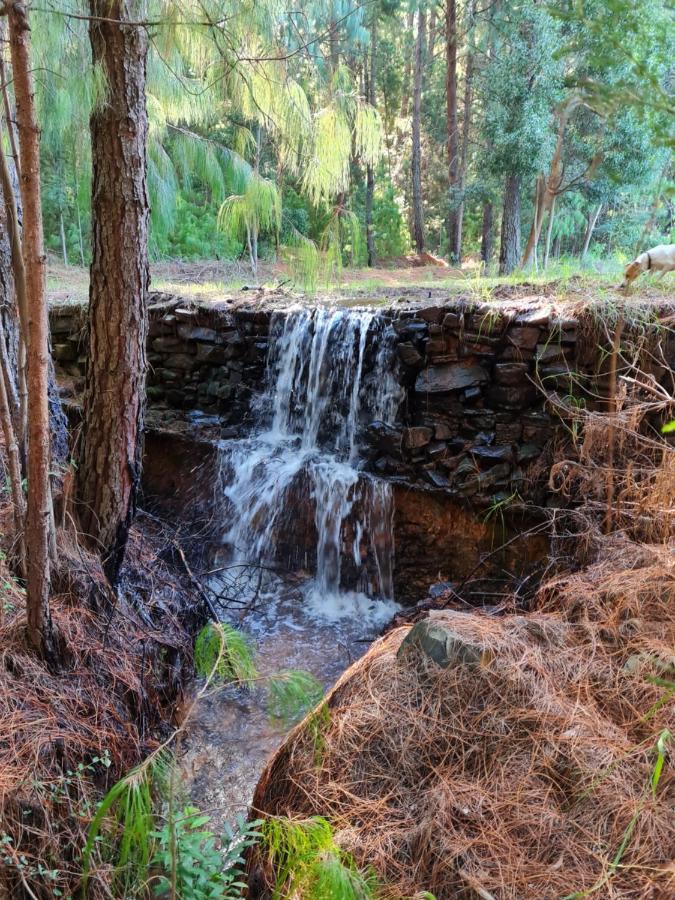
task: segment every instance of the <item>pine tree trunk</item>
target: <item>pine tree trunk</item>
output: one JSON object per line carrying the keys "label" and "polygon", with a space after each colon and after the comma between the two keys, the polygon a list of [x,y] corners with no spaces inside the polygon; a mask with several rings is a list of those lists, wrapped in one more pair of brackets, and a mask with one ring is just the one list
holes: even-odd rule
{"label": "pine tree trunk", "polygon": [[57,647],[51,621],[49,605],[50,585],[50,547],[53,543],[53,513],[49,478],[50,466],[50,437],[48,396],[49,374],[49,329],[45,287],[45,262],[41,210],[40,180],[39,129],[36,121],[30,57],[30,32],[25,8],[17,2],[8,7],[10,42],[19,142],[23,220],[22,248],[26,279],[26,294],[28,319],[27,342],[28,371],[27,378],[29,408],[27,473],[28,485],[26,529],[27,565],[27,633],[29,642],[42,656],[53,664],[58,662]]}
{"label": "pine tree trunk", "polygon": [[492,257],[494,236],[493,229],[493,205],[491,201],[487,201],[483,206],[482,230],[481,245],[481,259],[487,266],[490,262]]}
{"label": "pine tree trunk", "polygon": [[81,529],[101,554],[107,576],[114,583],[122,562],[141,477],[146,365],[148,261],[147,252],[149,208],[146,181],[146,157],[147,119],[145,87],[148,40],[146,30],[111,21],[142,18],[143,5],[129,0],[89,0],[92,19],[89,30],[94,66],[99,66],[107,81],[107,96],[92,112],[90,123],[92,147],[92,254],[89,309],[89,361],[84,398],[83,425],[77,477],[77,489]]}
{"label": "pine tree trunk", "polygon": [[501,233],[501,240],[499,266],[499,275],[509,275],[518,265],[520,254],[520,175],[508,175],[505,184]]}
{"label": "pine tree trunk", "polygon": [[[366,226],[367,265],[372,268],[376,263],[376,254],[373,216],[375,181],[374,165],[368,163],[366,170],[365,218]],[[365,70],[366,74],[366,101],[375,108],[376,102],[375,82],[376,76],[376,56],[377,24],[376,13],[373,13],[370,38],[370,54],[366,58]]]}
{"label": "pine tree trunk", "polygon": [[468,160],[469,137],[471,117],[473,70],[473,55],[470,51],[467,57],[465,75],[464,106],[464,115],[462,127],[462,139],[459,168],[458,185],[461,198],[458,206],[455,233],[456,242],[453,251],[457,264],[461,266],[462,254],[463,222],[465,206],[463,195],[465,186]]}
{"label": "pine tree trunk", "polygon": [[418,13],[417,33],[415,47],[412,124],[412,155],[411,166],[413,206],[413,242],[418,253],[423,252],[425,244],[424,223],[424,209],[422,191],[421,162],[421,101],[424,65],[424,51],[426,27],[426,12],[422,7]]}
{"label": "pine tree trunk", "polygon": [[456,193],[459,186],[459,158],[458,151],[459,139],[457,113],[457,10],[456,0],[446,0],[446,78],[447,148],[449,195],[448,226],[448,250],[451,262],[459,262],[459,249],[461,245],[460,221]]}

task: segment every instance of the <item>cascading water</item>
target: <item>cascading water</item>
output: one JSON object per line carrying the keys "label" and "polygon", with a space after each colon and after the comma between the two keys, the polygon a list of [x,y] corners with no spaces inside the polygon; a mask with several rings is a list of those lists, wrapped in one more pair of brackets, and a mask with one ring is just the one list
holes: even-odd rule
{"label": "cascading water", "polygon": [[[222,476],[225,494],[223,549],[228,560],[222,572],[214,572],[211,587],[220,596],[228,596],[222,616],[255,640],[256,666],[262,677],[297,667],[309,671],[327,687],[360,655],[394,611],[392,579],[393,559],[392,531],[393,505],[390,485],[364,473],[359,438],[363,426],[374,420],[393,422],[400,391],[392,373],[393,336],[384,320],[369,310],[292,309],[279,314],[272,320],[265,388],[255,409],[256,425],[249,437],[222,442]],[[282,737],[266,713],[263,689],[246,693],[231,687],[229,695],[218,693],[201,700],[184,761],[189,792],[198,804],[227,820],[247,807],[267,757]],[[301,575],[302,586],[286,573]]]}
{"label": "cascading water", "polygon": [[[392,499],[389,485],[363,472],[359,444],[360,429],[369,421],[391,422],[395,416],[400,390],[391,370],[392,341],[389,328],[373,311],[349,309],[296,309],[286,310],[272,319],[265,388],[256,409],[258,423],[252,434],[244,439],[223,442],[222,449],[230,526],[222,539],[235,562],[271,566],[279,562],[280,546],[293,546],[293,535],[298,533],[298,498],[304,497],[313,507],[314,547],[303,552],[314,561],[315,577],[305,592],[312,610],[330,619],[362,610],[379,611],[383,617],[392,613]],[[343,564],[348,562],[362,592],[343,591]],[[353,534],[351,558],[345,554],[346,533]]]}

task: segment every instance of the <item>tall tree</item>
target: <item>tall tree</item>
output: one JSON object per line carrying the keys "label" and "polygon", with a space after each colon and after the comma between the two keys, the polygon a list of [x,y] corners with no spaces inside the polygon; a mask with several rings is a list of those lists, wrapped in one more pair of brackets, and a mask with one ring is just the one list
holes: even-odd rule
{"label": "tall tree", "polygon": [[[366,186],[365,211],[367,262],[369,267],[374,266],[376,261],[375,236],[373,217],[374,196],[375,188],[375,167],[371,161],[366,167]],[[374,109],[376,105],[376,70],[377,48],[377,21],[378,11],[375,5],[371,14],[370,37],[370,45],[366,53],[365,62],[365,71],[366,75],[365,84],[365,99]]]}
{"label": "tall tree", "polygon": [[49,329],[45,287],[45,257],[43,241],[40,183],[39,127],[36,119],[30,55],[30,30],[25,7],[16,1],[7,5],[14,90],[18,131],[23,213],[22,253],[25,272],[27,318],[27,389],[30,412],[27,437],[27,477],[28,485],[26,526],[27,566],[27,633],[30,644],[53,665],[58,661],[57,646],[50,615],[50,549],[53,545],[53,516],[50,483],[50,432],[48,394],[49,380]]}
{"label": "tall tree", "polygon": [[457,192],[459,184],[459,140],[457,102],[457,7],[456,0],[446,0],[446,94],[447,116],[447,151],[449,194],[448,229],[448,241],[449,255],[452,262],[459,262],[461,255],[461,218],[459,213]]}
{"label": "tall tree", "polygon": [[90,0],[91,21],[89,31],[93,63],[105,79],[105,95],[95,106],[91,114],[92,174],[92,252],[89,305],[89,365],[87,373],[77,483],[81,528],[101,553],[107,576],[114,582],[121,566],[140,482],[142,460],[146,365],[149,206],[146,185],[146,144],[148,128],[145,93],[148,40],[146,29],[127,23],[142,20],[145,4],[140,0]]}
{"label": "tall tree", "polygon": [[417,253],[423,252],[425,244],[424,221],[424,205],[422,189],[421,150],[421,106],[424,70],[426,33],[426,10],[423,2],[418,9],[417,18],[417,29],[414,58],[412,125],[412,148],[411,171],[413,214],[413,239]]}

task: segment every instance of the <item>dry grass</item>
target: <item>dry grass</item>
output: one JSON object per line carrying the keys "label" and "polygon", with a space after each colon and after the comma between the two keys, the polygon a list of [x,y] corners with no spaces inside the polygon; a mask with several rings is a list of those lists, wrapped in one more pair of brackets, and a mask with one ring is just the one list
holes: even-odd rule
{"label": "dry grass", "polygon": [[[665,691],[647,679],[675,661],[675,548],[645,548],[626,572],[624,546],[622,571],[612,556],[596,568],[547,587],[541,594],[542,609],[562,608],[562,612],[498,618],[447,611],[439,615],[461,640],[484,651],[481,667],[458,665],[443,669],[420,658],[396,657],[407,628],[396,629],[378,642],[364,658],[346,673],[328,698],[332,716],[318,743],[306,723],[294,731],[269,765],[254,797],[256,812],[297,817],[324,814],[334,823],[340,844],[354,853],[360,863],[374,865],[394,898],[429,889],[440,900],[459,897],[556,898],[598,887],[596,897],[667,897],[675,890],[675,816],[675,779],[669,766],[654,797],[649,789],[657,737],[665,727],[675,732],[675,705],[671,702],[648,715]],[[611,866],[635,812],[638,818],[618,867]]]}

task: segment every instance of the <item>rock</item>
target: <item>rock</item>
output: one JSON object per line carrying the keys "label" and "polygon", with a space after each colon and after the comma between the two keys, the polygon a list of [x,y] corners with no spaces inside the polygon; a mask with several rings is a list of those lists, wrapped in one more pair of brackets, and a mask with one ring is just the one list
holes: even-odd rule
{"label": "rock", "polygon": [[64,343],[54,344],[52,348],[52,354],[55,360],[62,362],[71,362],[76,360],[78,356],[78,349],[76,344],[70,342],[68,343]]}
{"label": "rock", "polygon": [[183,371],[191,371],[196,364],[196,358],[185,353],[179,353],[168,356],[164,361],[165,368]]}
{"label": "rock", "polygon": [[456,435],[456,429],[451,427],[448,423],[434,423],[434,436],[439,441],[445,441],[450,439]]}
{"label": "rock", "polygon": [[410,367],[416,367],[422,364],[423,360],[423,357],[411,342],[401,342],[397,348],[398,356],[403,364]]}
{"label": "rock", "polygon": [[440,323],[444,315],[444,311],[443,307],[435,306],[428,306],[422,308],[417,311],[418,318],[429,323]]}
{"label": "rock", "polygon": [[542,451],[541,446],[529,443],[526,443],[519,446],[517,450],[517,461],[520,462],[532,460],[540,455]]}
{"label": "rock", "polygon": [[527,374],[529,370],[528,364],[520,362],[500,362],[495,364],[494,371],[495,380],[497,384],[511,386],[519,385],[527,382]]}
{"label": "rock", "polygon": [[395,329],[399,335],[414,339],[427,335],[428,327],[427,323],[413,320],[402,321],[395,324]]}
{"label": "rock", "polygon": [[477,644],[471,643],[454,631],[448,623],[436,620],[431,616],[414,625],[403,640],[397,653],[397,658],[403,661],[410,658],[411,654],[419,653],[443,668],[454,666],[466,666],[472,668],[479,668],[483,655],[483,649]]}
{"label": "rock", "polygon": [[506,407],[516,409],[523,409],[533,403],[537,396],[537,390],[534,385],[528,384],[518,387],[513,387],[498,385],[491,386],[488,390],[488,400],[490,404],[496,407]]}
{"label": "rock", "polygon": [[498,422],[495,427],[495,439],[497,444],[506,444],[511,445],[516,444],[520,441],[522,433],[522,424],[517,420],[512,422]]}
{"label": "rock", "polygon": [[502,445],[496,446],[478,446],[471,448],[472,455],[482,461],[491,462],[506,461],[510,462],[513,458],[513,453],[510,446]]}
{"label": "rock", "polygon": [[507,340],[511,345],[520,349],[530,350],[534,350],[539,340],[540,330],[538,327],[528,326],[518,326],[509,328],[507,335]]}
{"label": "rock", "polygon": [[171,352],[183,346],[183,341],[177,337],[173,336],[161,336],[153,339],[151,345],[153,350],[158,353]]}
{"label": "rock", "polygon": [[428,454],[431,460],[436,460],[443,459],[449,453],[447,444],[443,441],[433,441],[428,448]]}
{"label": "rock", "polygon": [[552,314],[552,307],[549,305],[537,308],[520,313],[516,317],[516,323],[530,325],[542,325],[547,324]]}
{"label": "rock", "polygon": [[443,394],[466,389],[488,382],[488,372],[480,365],[457,364],[429,366],[418,375],[415,385],[415,392],[420,393],[430,393]]}
{"label": "rock", "polygon": [[450,484],[449,479],[444,475],[432,469],[428,469],[424,471],[424,477],[429,481],[431,485],[437,488],[447,488]]}
{"label": "rock", "polygon": [[564,358],[564,349],[560,344],[554,343],[549,343],[547,344],[537,344],[536,349],[536,358],[539,363],[546,363],[556,361]]}
{"label": "rock", "polygon": [[229,348],[202,343],[198,343],[196,358],[199,363],[207,363],[221,365],[228,361],[231,354]]}
{"label": "rock", "polygon": [[444,330],[457,330],[463,325],[463,314],[456,312],[448,312],[444,317],[442,323]]}
{"label": "rock", "polygon": [[404,428],[402,438],[403,447],[408,450],[417,449],[424,447],[430,443],[433,433],[431,428],[422,426],[416,427]]}
{"label": "rock", "polygon": [[400,453],[403,437],[401,430],[389,424],[379,421],[374,421],[368,426],[367,433],[367,439],[369,444],[375,447],[381,452],[390,455],[400,457]]}
{"label": "rock", "polygon": [[186,340],[191,340],[205,342],[216,343],[219,337],[217,332],[213,329],[185,324],[180,324],[177,329],[178,335]]}

